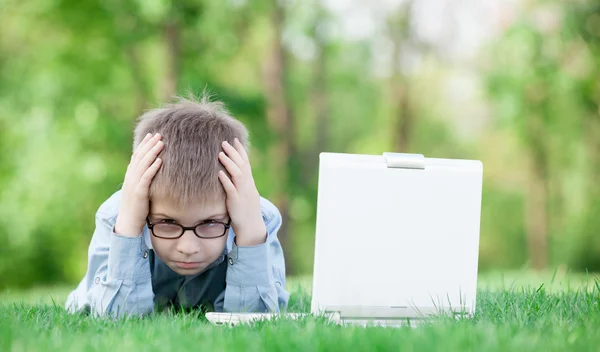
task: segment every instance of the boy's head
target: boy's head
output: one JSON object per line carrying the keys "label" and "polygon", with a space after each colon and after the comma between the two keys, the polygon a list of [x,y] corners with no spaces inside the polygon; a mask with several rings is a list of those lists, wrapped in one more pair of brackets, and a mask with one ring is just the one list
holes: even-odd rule
{"label": "boy's head", "polygon": [[210,102],[208,96],[204,96],[198,101],[181,99],[176,103],[167,105],[147,112],[140,117],[134,133],[134,151],[147,133],[160,133],[165,147],[159,156],[162,160],[162,166],[153,180],[150,189],[150,199],[168,200],[183,206],[198,202],[220,200],[225,200],[225,193],[218,179],[219,169],[227,172],[218,159],[218,155],[221,150],[221,143],[226,140],[233,145],[234,138],[238,138],[248,152],[248,132],[245,126],[230,115],[221,102]]}
{"label": "boy's head", "polygon": [[[225,192],[218,178],[219,169],[227,172],[218,158],[222,142],[226,140],[232,144],[237,137],[248,151],[248,132],[244,125],[229,114],[221,102],[210,102],[206,95],[198,101],[181,99],[177,102],[145,113],[140,117],[134,133],[134,151],[147,133],[160,133],[165,146],[159,157],[162,159],[162,165],[152,182],[150,188],[150,208],[149,219],[152,224],[163,222],[173,222],[188,227],[194,226],[205,220],[214,220],[226,223],[229,219],[225,205],[226,197]],[[179,239],[167,239],[151,236],[154,250],[160,259],[176,272],[183,275],[194,275],[201,271],[217,259],[223,251],[228,236],[208,239],[197,238],[192,231],[186,231]]]}

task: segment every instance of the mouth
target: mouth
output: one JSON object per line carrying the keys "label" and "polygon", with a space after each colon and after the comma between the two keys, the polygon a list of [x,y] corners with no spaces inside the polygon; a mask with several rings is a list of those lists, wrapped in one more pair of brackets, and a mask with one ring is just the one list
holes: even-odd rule
{"label": "mouth", "polygon": [[201,263],[199,262],[181,262],[175,261],[174,264],[178,267],[182,269],[195,269],[201,266]]}

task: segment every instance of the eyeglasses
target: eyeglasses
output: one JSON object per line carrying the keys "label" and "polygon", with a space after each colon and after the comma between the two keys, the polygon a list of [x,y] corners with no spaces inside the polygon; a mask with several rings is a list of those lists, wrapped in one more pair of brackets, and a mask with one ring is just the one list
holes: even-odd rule
{"label": "eyeglasses", "polygon": [[192,230],[197,237],[200,238],[210,239],[217,238],[224,236],[230,227],[231,219],[226,223],[214,220],[206,220],[192,227],[186,227],[171,220],[162,220],[156,223],[152,224],[147,217],[147,226],[155,237],[166,239],[178,239],[188,230]]}

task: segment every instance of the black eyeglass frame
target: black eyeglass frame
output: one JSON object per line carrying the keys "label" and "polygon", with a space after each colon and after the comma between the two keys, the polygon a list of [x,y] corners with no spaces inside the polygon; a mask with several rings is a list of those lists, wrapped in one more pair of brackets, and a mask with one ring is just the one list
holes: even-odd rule
{"label": "black eyeglass frame", "polygon": [[[163,237],[159,236],[154,233],[154,226],[161,223],[160,221],[156,223],[152,224],[148,217],[146,220],[149,229],[153,236],[163,239],[177,239],[182,237],[186,230],[191,230],[196,237],[203,239],[214,239],[222,237],[227,233],[231,226],[231,219],[229,219],[227,223],[215,220],[205,220],[191,227],[186,227],[176,222],[168,222],[168,224],[175,225],[179,226],[182,229],[180,235],[176,237]],[[224,226],[224,230],[222,234],[218,236],[214,237],[207,237],[199,235],[196,231],[196,228],[203,225],[208,223],[212,223],[221,224]]]}

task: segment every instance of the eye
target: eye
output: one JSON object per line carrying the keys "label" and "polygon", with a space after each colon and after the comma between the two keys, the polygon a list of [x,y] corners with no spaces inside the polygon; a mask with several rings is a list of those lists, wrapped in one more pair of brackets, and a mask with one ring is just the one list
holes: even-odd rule
{"label": "eye", "polygon": [[225,234],[226,228],[224,224],[218,221],[211,220],[207,220],[196,227],[196,231],[201,237],[208,238],[213,238],[222,236]]}
{"label": "eye", "polygon": [[170,222],[160,221],[154,225],[153,230],[154,235],[158,237],[165,238],[176,238],[182,234],[182,227],[176,223]]}
{"label": "eye", "polygon": [[198,224],[204,225],[205,224],[209,224],[219,222],[221,222],[215,219],[207,219],[202,221]]}

